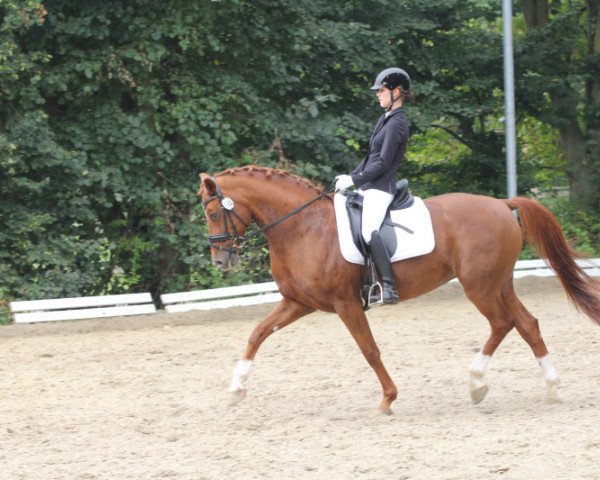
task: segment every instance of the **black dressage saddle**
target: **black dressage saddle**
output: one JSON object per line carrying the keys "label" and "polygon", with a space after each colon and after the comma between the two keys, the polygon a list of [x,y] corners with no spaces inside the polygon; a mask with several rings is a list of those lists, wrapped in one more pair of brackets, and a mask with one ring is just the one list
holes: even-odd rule
{"label": "black dressage saddle", "polygon": [[[396,182],[397,192],[392,202],[389,207],[384,221],[380,229],[380,235],[385,245],[390,257],[395,253],[397,246],[396,234],[393,228],[401,228],[410,233],[414,233],[409,229],[396,223],[391,220],[390,212],[396,210],[401,210],[411,207],[414,203],[414,198],[409,188],[407,179],[403,179]],[[356,192],[346,192],[346,204],[353,241],[365,258],[367,257],[365,244],[361,233],[363,201],[363,196]]]}

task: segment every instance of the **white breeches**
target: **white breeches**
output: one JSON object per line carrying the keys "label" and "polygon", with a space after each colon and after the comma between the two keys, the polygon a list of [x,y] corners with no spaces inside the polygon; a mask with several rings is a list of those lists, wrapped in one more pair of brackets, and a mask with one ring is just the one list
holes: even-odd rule
{"label": "white breeches", "polygon": [[370,241],[372,232],[379,229],[385,218],[387,210],[394,197],[392,194],[376,189],[371,189],[364,191],[358,191],[364,196],[362,219],[362,235],[367,245]]}

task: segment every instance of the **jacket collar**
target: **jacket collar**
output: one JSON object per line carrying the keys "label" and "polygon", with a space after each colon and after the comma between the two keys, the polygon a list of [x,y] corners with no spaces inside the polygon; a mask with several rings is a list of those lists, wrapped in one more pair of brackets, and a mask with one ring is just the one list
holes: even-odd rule
{"label": "jacket collar", "polygon": [[403,107],[401,106],[397,108],[388,113],[386,117],[385,115],[387,114],[385,112],[384,115],[386,119],[396,115],[402,112],[403,112]]}
{"label": "jacket collar", "polygon": [[386,116],[385,112],[379,119],[376,125],[372,134],[371,139],[372,140],[375,135],[379,132],[388,119],[403,112],[402,106],[393,110]]}

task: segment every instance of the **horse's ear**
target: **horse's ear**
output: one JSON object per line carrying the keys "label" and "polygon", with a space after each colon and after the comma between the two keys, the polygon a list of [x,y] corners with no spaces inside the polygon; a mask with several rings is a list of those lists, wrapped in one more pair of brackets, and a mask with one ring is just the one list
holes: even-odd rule
{"label": "horse's ear", "polygon": [[217,186],[213,178],[209,175],[205,173],[200,173],[199,178],[200,176],[200,189],[197,195],[201,196],[203,191],[203,190],[207,192],[207,196],[211,197],[217,194]]}

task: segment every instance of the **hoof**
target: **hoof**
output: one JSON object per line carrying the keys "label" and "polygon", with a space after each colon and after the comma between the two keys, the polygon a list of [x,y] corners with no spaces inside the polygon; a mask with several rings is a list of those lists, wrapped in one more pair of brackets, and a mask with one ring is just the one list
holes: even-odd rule
{"label": "hoof", "polygon": [[386,402],[383,402],[378,406],[377,411],[380,414],[389,416],[394,414],[393,413],[393,412],[390,405]]}
{"label": "hoof", "polygon": [[489,388],[486,383],[481,372],[475,372],[471,371],[469,381],[469,387],[471,399],[473,404],[477,404],[481,402],[486,396],[489,390]]}
{"label": "hoof", "polygon": [[490,388],[486,385],[482,385],[482,386],[470,390],[470,394],[473,404],[479,404],[486,396]]}
{"label": "hoof", "polygon": [[546,397],[545,399],[546,403],[552,403],[550,404],[561,403],[562,401],[560,397],[559,397],[557,389],[558,385],[557,383],[553,383],[547,382],[546,389]]}
{"label": "hoof", "polygon": [[389,407],[385,408],[378,407],[377,412],[382,415],[389,416],[393,415],[393,410],[390,408]]}
{"label": "hoof", "polygon": [[247,391],[244,387],[244,389],[239,389],[231,391],[230,392],[230,396],[229,405],[233,405],[237,404],[243,400],[246,397]]}

